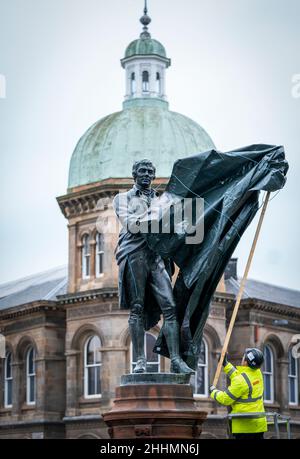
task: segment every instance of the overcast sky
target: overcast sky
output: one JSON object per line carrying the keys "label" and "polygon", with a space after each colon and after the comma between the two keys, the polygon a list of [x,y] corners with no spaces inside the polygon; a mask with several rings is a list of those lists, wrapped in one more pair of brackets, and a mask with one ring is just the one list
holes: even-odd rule
{"label": "overcast sky", "polygon": [[[125,92],[124,73],[120,61],[129,42],[138,37],[141,30],[139,21],[143,8],[143,0],[0,0],[0,73],[6,79],[6,98],[0,98],[0,179],[1,203],[0,252],[0,283],[67,263],[67,223],[60,211],[55,198],[66,193],[70,158],[78,139],[92,123],[106,115],[120,110]],[[167,71],[167,93],[171,109],[192,118],[205,128],[219,149],[224,151],[255,143],[284,144],[290,167],[287,186],[270,202],[249,277],[284,286],[299,289],[299,244],[300,88],[296,85],[300,78],[300,0],[149,0],[150,30],[152,36],[163,43],[173,64]],[[238,272],[242,275],[256,225],[255,220],[245,234],[236,252],[239,259]]]}

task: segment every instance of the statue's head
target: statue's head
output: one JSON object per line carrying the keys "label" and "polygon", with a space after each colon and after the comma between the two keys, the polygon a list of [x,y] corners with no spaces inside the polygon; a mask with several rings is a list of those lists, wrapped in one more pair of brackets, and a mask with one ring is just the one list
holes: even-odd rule
{"label": "statue's head", "polygon": [[133,178],[136,184],[142,187],[147,188],[151,186],[151,182],[155,179],[156,168],[155,167],[151,161],[147,159],[142,159],[144,160],[137,161],[133,164],[132,173]]}

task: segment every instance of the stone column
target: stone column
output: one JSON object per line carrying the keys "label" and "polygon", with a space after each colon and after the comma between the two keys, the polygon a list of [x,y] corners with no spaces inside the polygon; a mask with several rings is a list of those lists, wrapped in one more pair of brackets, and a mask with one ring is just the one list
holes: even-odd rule
{"label": "stone column", "polygon": [[80,285],[82,278],[82,249],[83,245],[80,241],[75,247],[75,252],[74,257],[75,261],[74,278],[74,291],[71,292],[73,293],[80,290]]}
{"label": "stone column", "polygon": [[96,242],[95,240],[91,240],[90,245],[90,278],[93,279],[95,278],[96,272]]}
{"label": "stone column", "polygon": [[45,358],[46,357],[42,356],[35,360],[36,384],[36,389],[35,387],[36,393],[36,405],[37,411],[42,412],[44,411],[46,396],[47,396],[46,391],[46,371]]}
{"label": "stone column", "polygon": [[13,383],[12,402],[12,416],[19,416],[20,412],[21,412],[21,408],[25,400],[24,396],[26,397],[24,390],[26,391],[26,380],[24,385],[23,371],[25,378],[25,374],[23,362],[19,361],[13,361],[12,364]]}
{"label": "stone column", "polygon": [[283,413],[289,414],[289,395],[288,372],[288,359],[282,358],[277,360],[276,364],[275,373],[275,402],[280,403],[280,412]]}
{"label": "stone column", "polygon": [[137,65],[136,68],[136,97],[142,97],[142,67],[141,65]]}
{"label": "stone column", "polygon": [[80,351],[74,350],[70,350],[65,353],[66,357],[66,416],[75,416],[76,414],[78,400],[77,385],[78,387],[77,374],[77,365],[78,355],[80,355]]}
{"label": "stone column", "polygon": [[125,99],[127,99],[131,94],[131,75],[133,72],[132,68],[128,67],[130,68],[127,67],[125,73]]}
{"label": "stone column", "polygon": [[125,373],[126,369],[126,353],[128,352],[128,348],[124,346],[124,347],[101,348],[102,360],[101,377],[102,389],[104,398],[113,398],[115,395],[115,388],[120,385],[120,379],[121,375]]}
{"label": "stone column", "polygon": [[150,95],[151,97],[155,97],[159,94],[158,93],[156,90],[156,74],[157,72],[156,67],[153,63],[149,71],[149,85]]}
{"label": "stone column", "polygon": [[68,225],[69,233],[69,249],[68,272],[68,293],[72,293],[76,291],[76,279],[77,275],[76,270],[76,254],[77,250],[76,239],[76,224],[70,224]]}
{"label": "stone column", "polygon": [[165,67],[161,67],[160,73],[161,81],[161,95],[165,100],[166,98],[166,82],[165,77],[166,73],[165,71]]}

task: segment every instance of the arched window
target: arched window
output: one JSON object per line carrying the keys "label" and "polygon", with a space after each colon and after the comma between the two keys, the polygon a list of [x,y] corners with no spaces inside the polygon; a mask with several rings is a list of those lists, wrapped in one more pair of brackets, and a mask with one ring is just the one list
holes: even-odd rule
{"label": "arched window", "polygon": [[[153,349],[156,341],[156,337],[147,331],[145,334],[144,343],[146,355],[147,365],[147,367],[146,371],[152,373],[156,373],[160,372],[160,355],[153,352]],[[137,360],[135,351],[131,344],[131,370],[132,372],[136,364]]]}
{"label": "arched window", "polygon": [[35,359],[35,352],[33,347],[30,347],[27,352],[26,355],[26,404],[31,405],[35,404],[36,400],[36,382]]}
{"label": "arched window", "polygon": [[143,71],[142,76],[142,91],[144,92],[148,92],[149,90],[149,72],[147,71]]}
{"label": "arched window", "polygon": [[91,277],[90,276],[90,238],[87,234],[83,236],[82,241],[82,277],[83,279]]}
{"label": "arched window", "polygon": [[104,264],[103,266],[104,258],[104,239],[103,234],[97,233],[96,238],[96,276],[99,277],[104,273]]}
{"label": "arched window", "polygon": [[208,346],[206,340],[202,339],[200,350],[199,359],[198,361],[196,374],[192,376],[191,381],[192,386],[193,384],[194,390],[194,394],[203,396],[208,398]]}
{"label": "arched window", "polygon": [[101,396],[101,375],[100,371],[101,369],[101,341],[97,335],[91,337],[86,341],[84,351],[84,394],[85,398],[93,398]]}
{"label": "arched window", "polygon": [[292,353],[292,349],[289,350],[288,358],[289,362],[288,369],[289,393],[289,404],[292,405],[298,405],[299,401],[299,390],[298,369],[298,360],[293,357]]}
{"label": "arched window", "polygon": [[4,404],[5,408],[11,408],[12,406],[12,387],[13,383],[12,366],[12,353],[8,351],[7,352],[5,358],[4,379]]}
{"label": "arched window", "polygon": [[135,73],[133,73],[135,72],[131,73],[130,81],[131,87],[131,95],[134,95],[136,92],[136,84]]}
{"label": "arched window", "polygon": [[263,350],[264,356],[263,374],[264,380],[264,401],[267,402],[273,403],[274,401],[274,356],[272,348],[268,345],[265,345]]}
{"label": "arched window", "polygon": [[159,72],[157,72],[156,75],[156,92],[159,94],[161,94],[161,77]]}

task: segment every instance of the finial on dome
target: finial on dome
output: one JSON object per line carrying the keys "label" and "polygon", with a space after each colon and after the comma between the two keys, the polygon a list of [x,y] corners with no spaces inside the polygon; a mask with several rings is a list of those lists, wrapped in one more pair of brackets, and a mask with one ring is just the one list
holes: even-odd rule
{"label": "finial on dome", "polygon": [[151,19],[148,15],[147,2],[147,0],[145,0],[144,14],[140,19],[141,24],[142,22],[143,27],[143,31],[140,35],[140,38],[151,38],[151,36],[149,32],[148,33],[148,28],[147,26],[151,23]]}

